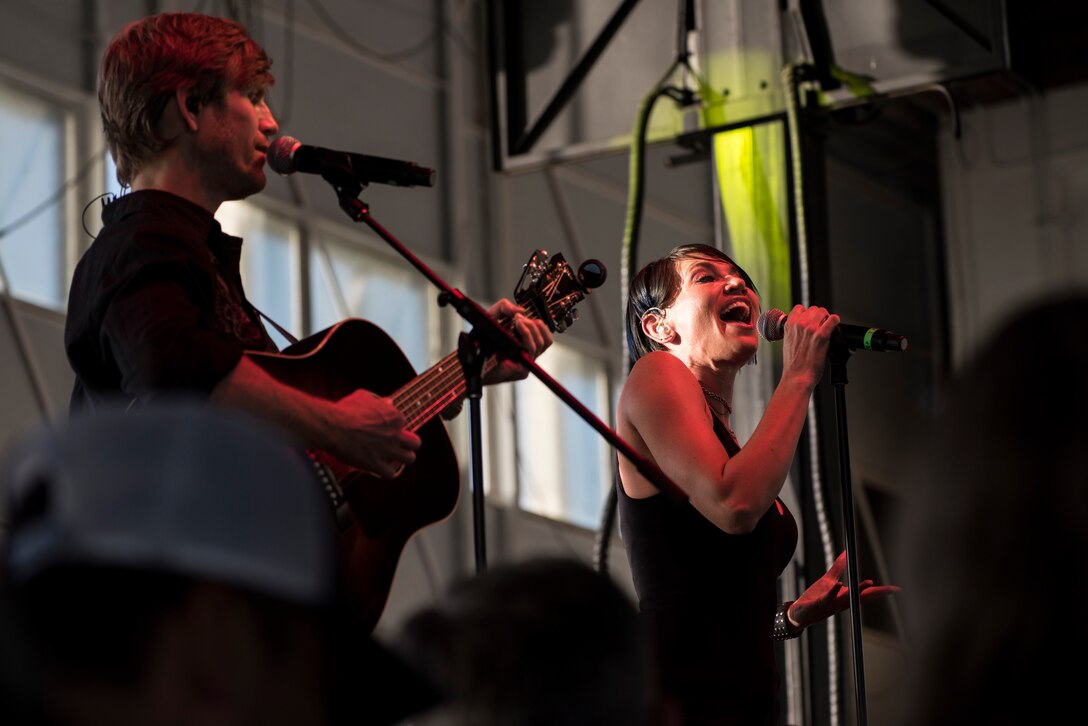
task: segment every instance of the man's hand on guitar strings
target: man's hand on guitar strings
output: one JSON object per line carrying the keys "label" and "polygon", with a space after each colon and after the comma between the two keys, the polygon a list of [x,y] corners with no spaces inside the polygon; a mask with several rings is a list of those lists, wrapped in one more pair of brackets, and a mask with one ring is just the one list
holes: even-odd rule
{"label": "man's hand on guitar strings", "polygon": [[389,398],[384,398],[365,390],[358,390],[335,402],[334,407],[336,414],[334,425],[338,430],[332,438],[338,443],[329,449],[332,454],[346,463],[367,471],[378,477],[393,478],[403,471],[404,467],[413,463],[421,443],[420,437],[405,428],[406,420]]}
{"label": "man's hand on guitar strings", "polygon": [[[552,333],[542,320],[526,316],[524,308],[505,298],[497,302],[488,309],[488,314],[497,321],[510,320],[513,324],[512,334],[524,347],[534,360],[553,343]],[[524,379],[530,372],[523,366],[510,360],[501,360],[482,378],[485,385]]]}

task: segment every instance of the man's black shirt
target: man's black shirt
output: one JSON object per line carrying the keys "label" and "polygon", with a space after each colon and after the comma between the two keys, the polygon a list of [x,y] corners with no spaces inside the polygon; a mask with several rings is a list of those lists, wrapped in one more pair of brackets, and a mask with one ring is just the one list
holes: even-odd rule
{"label": "man's black shirt", "polygon": [[130,193],[109,204],[103,211],[104,227],[78,264],[71,287],[65,331],[66,352],[76,377],[71,403],[72,412],[117,400],[145,400],[158,392],[185,393],[207,396],[218,382],[235,367],[244,350],[275,350],[256,312],[245,297],[239,273],[242,239],[225,234],[211,212],[174,194],[147,189]]}

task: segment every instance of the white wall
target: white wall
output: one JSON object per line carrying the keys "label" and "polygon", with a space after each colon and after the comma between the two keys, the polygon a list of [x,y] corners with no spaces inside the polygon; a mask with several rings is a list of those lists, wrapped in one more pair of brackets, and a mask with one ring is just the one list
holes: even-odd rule
{"label": "white wall", "polygon": [[992,106],[967,109],[963,116],[963,137],[956,141],[949,127],[941,134],[943,193],[953,352],[957,364],[969,356],[1006,316],[1037,296],[1088,286],[1088,129],[1088,86],[1075,86],[1040,95],[1022,92],[1020,98]]}

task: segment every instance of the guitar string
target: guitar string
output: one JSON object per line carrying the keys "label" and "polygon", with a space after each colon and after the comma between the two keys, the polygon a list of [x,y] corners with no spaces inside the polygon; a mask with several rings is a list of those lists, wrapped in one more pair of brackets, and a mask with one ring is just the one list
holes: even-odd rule
{"label": "guitar string", "polygon": [[[458,384],[465,376],[457,353],[453,352],[423,374],[409,382],[401,389],[394,393],[393,398],[395,402],[399,401],[404,406],[404,398],[418,398],[421,393],[420,389],[433,389],[436,383],[443,383],[448,384],[451,380]],[[488,372],[495,364],[493,359],[489,358],[485,363],[484,372]]]}
{"label": "guitar string", "polygon": [[[467,389],[463,368],[456,351],[449,354],[435,365],[394,393],[392,399],[396,407],[403,412],[413,414],[409,418],[407,429],[414,431],[439,413],[465,393]],[[431,391],[442,386],[450,386],[449,390],[441,395],[434,395],[427,405],[422,406],[417,401],[422,397],[423,389]],[[494,358],[489,357],[485,362],[483,368],[484,375],[497,365]],[[532,318],[536,317],[531,309],[526,309],[526,317]],[[549,286],[554,287],[558,285],[559,277]],[[554,305],[549,303],[548,309],[550,314]],[[568,295],[564,299],[572,297]]]}
{"label": "guitar string", "polygon": [[[467,390],[463,369],[456,353],[452,353],[426,372],[395,393],[393,397],[394,404],[407,415],[409,422],[407,428],[414,430],[449,406]],[[495,366],[490,358],[485,364],[485,373]],[[426,404],[419,402],[426,393],[432,394]],[[436,388],[442,393],[434,394]]]}
{"label": "guitar string", "polygon": [[[453,352],[399,390],[394,393],[392,399],[396,407],[406,413],[414,414],[409,417],[407,428],[414,431],[443,410],[467,390],[463,367],[460,362],[457,352]],[[403,411],[407,408],[419,409],[418,401],[425,389],[433,390],[452,383],[452,388],[441,396],[435,396],[422,410],[412,411]],[[484,375],[498,364],[490,357],[484,364]],[[532,318],[531,311],[527,310],[526,316]]]}
{"label": "guitar string", "polygon": [[424,407],[418,411],[417,415],[411,417],[406,425],[407,430],[415,431],[434,417],[439,414],[458,398],[455,392],[454,394],[433,400],[430,405]]}
{"label": "guitar string", "polygon": [[[442,366],[443,370],[432,370],[416,379],[402,391],[398,391],[393,400],[395,405],[409,416],[409,429],[414,430],[415,426],[421,425],[445,408],[458,397],[458,378],[463,379],[463,372],[454,353],[449,361],[442,361],[435,368]],[[431,397],[426,404],[420,403],[423,393],[432,393]],[[453,390],[445,391],[440,394],[433,394],[435,388],[441,390],[452,385]]]}
{"label": "guitar string", "polygon": [[[422,425],[453,403],[467,391],[467,383],[459,360],[455,359],[449,368],[436,375],[427,376],[425,382],[432,383],[431,388],[449,387],[442,395],[434,395],[428,400],[426,405],[414,402],[411,406],[412,410],[404,412],[415,414],[410,417],[408,428],[414,431],[416,427]],[[495,365],[490,362],[485,367],[485,374]],[[418,388],[425,387],[417,385],[412,388]]]}
{"label": "guitar string", "polygon": [[456,362],[456,354],[451,354],[420,376],[411,381],[393,395],[394,403],[399,406],[419,397],[424,391],[423,389],[433,389],[437,383],[441,383]]}

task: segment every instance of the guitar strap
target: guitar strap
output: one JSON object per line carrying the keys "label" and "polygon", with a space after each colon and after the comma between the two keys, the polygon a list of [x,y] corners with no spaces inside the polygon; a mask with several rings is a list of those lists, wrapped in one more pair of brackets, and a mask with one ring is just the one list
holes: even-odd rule
{"label": "guitar strap", "polygon": [[298,339],[275,321],[260,310],[253,306],[252,305],[254,311],[256,311],[258,315],[270,324],[291,344],[299,343]]}
{"label": "guitar strap", "polygon": [[[294,344],[298,342],[298,339],[272,319],[254,306],[251,305],[252,309],[262,318],[274,327],[289,343]],[[133,397],[128,403],[125,408],[126,412],[132,409],[142,402],[140,397]],[[92,410],[94,409],[94,403],[91,397],[86,398]],[[334,499],[334,507],[338,506],[339,502]]]}
{"label": "guitar strap", "polygon": [[[353,521],[346,497],[335,476],[323,462],[312,451],[306,451],[308,456],[314,468],[316,476],[330,501],[338,527],[342,531],[349,529]],[[270,324],[291,344],[299,343],[298,339],[275,321],[253,305],[258,315]]]}

